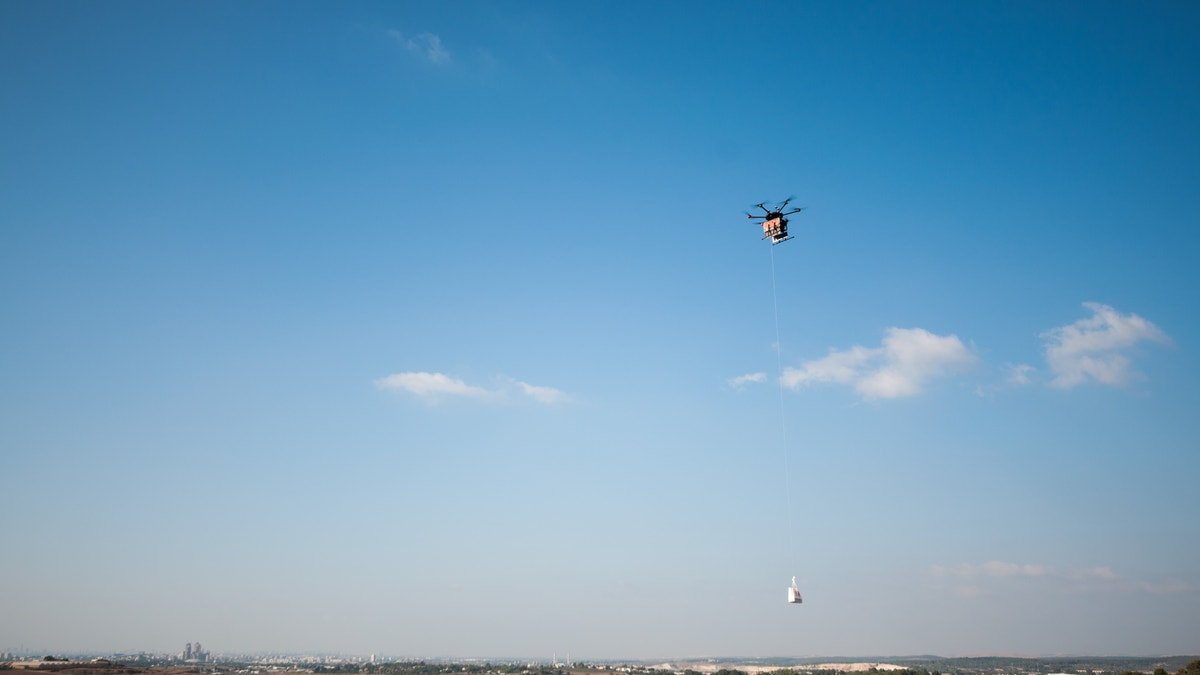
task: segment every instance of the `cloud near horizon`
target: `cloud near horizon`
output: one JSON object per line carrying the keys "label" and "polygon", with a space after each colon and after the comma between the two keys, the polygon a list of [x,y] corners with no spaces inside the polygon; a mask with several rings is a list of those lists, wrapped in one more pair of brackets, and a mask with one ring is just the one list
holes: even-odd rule
{"label": "cloud near horizon", "polygon": [[1053,566],[1033,564],[1021,564],[1003,561],[990,561],[981,564],[965,563],[950,566],[934,565],[929,569],[932,576],[961,580],[962,583],[950,589],[957,596],[967,598],[984,595],[988,586],[1016,579],[1043,579],[1068,588],[1098,591],[1139,591],[1158,595],[1197,592],[1198,588],[1193,584],[1176,579],[1169,579],[1158,582],[1137,581],[1123,578],[1108,566],[1057,568]]}
{"label": "cloud near horizon", "polygon": [[990,561],[981,564],[963,563],[951,566],[933,565],[930,570],[931,574],[936,577],[949,577],[959,581],[949,590],[956,596],[963,598],[976,598],[987,594],[989,587],[1006,580],[1021,579],[1032,579],[1053,580],[1059,583],[1074,584],[1089,579],[1099,580],[1103,582],[1117,581],[1118,577],[1110,568],[1104,567],[1069,569],[1061,572],[1051,566],[1032,564],[1023,564],[1001,561]]}
{"label": "cloud near horizon", "polygon": [[468,384],[462,380],[440,373],[418,372],[404,372],[385,376],[374,381],[375,386],[382,390],[393,390],[404,391],[433,403],[445,398],[460,397],[481,400],[502,401],[509,398],[510,393],[516,393],[544,404],[551,405],[569,400],[569,396],[560,390],[550,387],[534,385],[511,378],[503,378],[503,386],[493,389]]}
{"label": "cloud near horizon", "polygon": [[1072,579],[1094,578],[1117,579],[1116,575],[1109,567],[1076,568],[1060,571],[1051,566],[1015,563],[999,561],[991,561],[981,564],[964,563],[950,567],[939,565],[933,566],[932,571],[935,576],[950,576],[967,578],[978,577],[1039,577],[1054,576]]}
{"label": "cloud near horizon", "polygon": [[955,334],[940,336],[920,328],[905,329],[893,327],[887,329],[880,348],[868,348],[857,345],[845,350],[833,350],[824,358],[805,362],[798,368],[786,367],[781,380],[784,386],[794,389],[815,383],[833,383],[850,385],[865,398],[895,398],[919,394],[928,380],[963,370],[975,363],[977,358]]}
{"label": "cloud near horizon", "polygon": [[1123,387],[1130,379],[1141,376],[1132,369],[1129,357],[1123,353],[1137,343],[1147,341],[1170,345],[1171,340],[1163,331],[1149,321],[1135,314],[1121,314],[1110,306],[1093,302],[1087,302],[1082,305],[1093,312],[1092,316],[1045,332],[1040,335],[1045,341],[1045,359],[1053,375],[1049,385],[1060,388],[1070,388],[1089,382]]}

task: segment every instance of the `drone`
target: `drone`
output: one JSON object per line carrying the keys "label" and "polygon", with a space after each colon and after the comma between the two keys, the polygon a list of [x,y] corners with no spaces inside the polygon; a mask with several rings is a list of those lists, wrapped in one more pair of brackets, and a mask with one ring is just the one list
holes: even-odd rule
{"label": "drone", "polygon": [[788,205],[793,198],[789,197],[781,203],[769,209],[764,203],[760,203],[755,206],[765,212],[762,216],[746,213],[747,219],[762,219],[763,239],[771,239],[772,246],[792,238],[788,233],[787,229],[788,221],[787,216],[800,212],[803,208],[794,208],[790,211],[786,210]]}

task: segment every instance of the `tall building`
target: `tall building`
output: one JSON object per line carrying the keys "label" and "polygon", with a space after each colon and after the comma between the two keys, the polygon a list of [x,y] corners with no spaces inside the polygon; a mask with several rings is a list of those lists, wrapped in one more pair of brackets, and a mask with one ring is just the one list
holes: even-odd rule
{"label": "tall building", "polygon": [[203,650],[201,643],[197,642],[193,644],[189,642],[186,645],[184,651],[179,654],[179,659],[185,661],[195,661],[207,662],[210,655]]}

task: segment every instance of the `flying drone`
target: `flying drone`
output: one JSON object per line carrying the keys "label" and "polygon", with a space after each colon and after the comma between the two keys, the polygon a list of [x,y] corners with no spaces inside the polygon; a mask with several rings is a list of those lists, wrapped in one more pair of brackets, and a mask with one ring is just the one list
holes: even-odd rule
{"label": "flying drone", "polygon": [[760,203],[755,206],[765,212],[762,216],[746,213],[747,219],[762,219],[763,239],[771,239],[772,246],[792,238],[788,233],[787,229],[788,221],[787,216],[800,212],[803,208],[794,208],[790,211],[786,210],[788,205],[793,198],[789,197],[781,203],[769,209],[764,203]]}

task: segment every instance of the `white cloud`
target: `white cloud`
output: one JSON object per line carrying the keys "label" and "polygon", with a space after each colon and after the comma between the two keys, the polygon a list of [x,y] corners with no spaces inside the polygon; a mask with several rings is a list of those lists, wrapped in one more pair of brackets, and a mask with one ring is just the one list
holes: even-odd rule
{"label": "white cloud", "polygon": [[407,50],[434,64],[441,65],[448,64],[451,60],[451,54],[442,44],[441,39],[438,35],[430,33],[420,33],[408,38],[398,30],[392,29],[387,32]]}
{"label": "white cloud", "polygon": [[1090,381],[1102,384],[1121,386],[1137,375],[1131,368],[1131,361],[1123,352],[1139,342],[1146,341],[1169,343],[1171,339],[1152,323],[1135,314],[1121,314],[1110,306],[1090,302],[1083,305],[1093,312],[1092,316],[1068,325],[1052,329],[1040,335],[1045,339],[1045,355],[1047,363],[1054,376],[1049,384],[1061,388],[1070,388]]}
{"label": "white cloud", "polygon": [[946,375],[964,368],[976,362],[976,356],[954,335],[940,336],[920,328],[904,329],[894,327],[887,329],[881,347],[873,349],[857,346],[841,351],[831,350],[828,356],[812,361],[805,362],[798,368],[786,368],[782,378],[783,385],[794,389],[803,385],[828,382],[851,385],[866,398],[894,398],[918,394],[925,382],[932,378]]}
{"label": "white cloud", "polygon": [[462,397],[482,400],[501,401],[510,399],[513,394],[518,393],[546,405],[569,401],[569,396],[562,391],[551,387],[534,385],[511,378],[499,378],[500,384],[495,388],[491,389],[466,383],[462,380],[440,373],[416,372],[405,372],[394,374],[375,380],[374,384],[380,389],[404,391],[433,402],[449,397]]}
{"label": "white cloud", "polygon": [[1032,383],[1031,374],[1037,371],[1035,368],[1027,364],[1017,364],[1019,365],[1010,366],[1008,370],[1008,375],[1005,380],[1007,384],[1014,386],[1023,386]]}
{"label": "white cloud", "polygon": [[980,564],[964,563],[950,566],[934,565],[929,569],[933,576],[965,580],[949,590],[961,597],[973,597],[985,594],[989,589],[998,590],[998,586],[1019,579],[1041,579],[1065,589],[1110,592],[1139,591],[1154,594],[1168,594],[1191,593],[1200,590],[1195,584],[1171,578],[1157,583],[1123,578],[1108,566],[1060,568],[1045,565],[1012,563],[1003,561],[992,561]]}
{"label": "white cloud", "polygon": [[1040,565],[1023,565],[999,561],[992,561],[980,564],[964,563],[951,567],[937,565],[933,567],[934,576],[950,576],[966,578],[981,577],[1041,577],[1052,573],[1052,568]]}
{"label": "white cloud", "polygon": [[851,384],[861,377],[862,370],[882,353],[882,349],[869,349],[859,346],[855,346],[841,352],[833,350],[825,358],[803,363],[800,368],[785,368],[782,380],[785,387],[796,388],[802,385],[817,382],[823,383],[830,382],[841,384]]}
{"label": "white cloud", "polygon": [[766,381],[766,373],[762,372],[756,372],[735,377],[728,380],[729,385],[735,388],[739,389],[743,388],[746,384],[753,383],[762,383]]}
{"label": "white cloud", "polygon": [[1095,570],[1108,570],[1108,568],[1074,569],[1061,572],[1050,566],[1033,564],[1021,564],[1003,561],[991,561],[983,563],[962,563],[950,566],[935,565],[929,570],[933,576],[962,580],[951,585],[949,591],[961,598],[976,598],[998,590],[997,586],[1011,583],[1018,579],[1044,579],[1055,580],[1061,583],[1077,584]]}
{"label": "white cloud", "polygon": [[415,372],[404,372],[390,375],[374,381],[379,389],[402,390],[426,398],[437,398],[444,395],[449,396],[462,396],[480,398],[491,396],[493,392],[483,388],[467,384],[462,380],[453,378],[441,373]]}
{"label": "white cloud", "polygon": [[568,397],[563,391],[549,387],[531,385],[525,382],[517,381],[516,383],[520,388],[522,393],[544,404],[553,404],[565,401]]}

